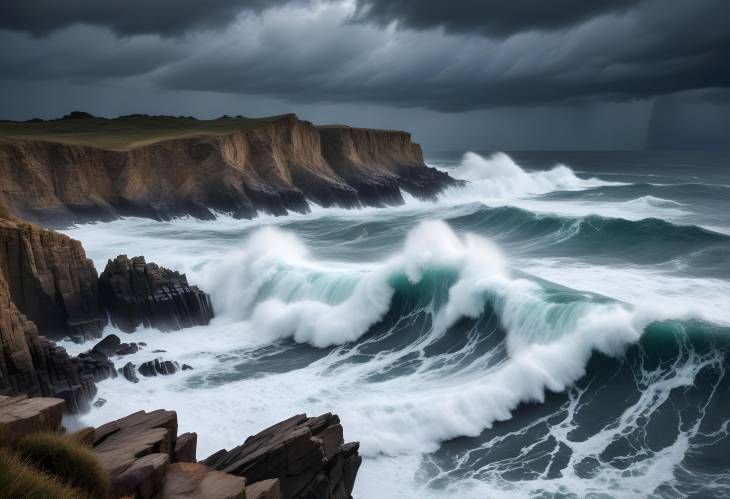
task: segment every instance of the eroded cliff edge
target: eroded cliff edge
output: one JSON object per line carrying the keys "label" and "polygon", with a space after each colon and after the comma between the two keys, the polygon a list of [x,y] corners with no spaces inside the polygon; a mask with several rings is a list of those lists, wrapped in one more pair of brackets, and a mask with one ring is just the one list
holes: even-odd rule
{"label": "eroded cliff edge", "polygon": [[[446,174],[424,164],[421,149],[406,132],[362,129],[339,126],[318,127],[291,114],[224,133],[187,133],[168,139],[157,137],[151,141],[136,141],[114,148],[95,147],[82,140],[73,141],[73,134],[34,138],[32,134],[0,137],[0,204],[16,217],[49,225],[64,225],[80,221],[103,220],[132,215],[163,219],[183,215],[211,218],[213,209],[241,218],[250,218],[261,212],[280,215],[290,211],[307,212],[309,199],[319,205],[348,207],[389,205],[403,203],[401,189],[419,198],[431,198],[444,188],[457,182]],[[100,120],[94,125],[101,135],[116,120]],[[121,133],[116,128],[108,133]]]}

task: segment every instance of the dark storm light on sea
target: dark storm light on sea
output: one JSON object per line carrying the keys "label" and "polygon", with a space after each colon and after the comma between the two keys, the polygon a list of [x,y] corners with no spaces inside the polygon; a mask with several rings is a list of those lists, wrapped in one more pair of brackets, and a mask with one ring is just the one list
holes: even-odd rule
{"label": "dark storm light on sea", "polygon": [[[67,232],[83,242],[99,267],[112,252],[133,246],[150,258],[186,271],[191,281],[210,291],[219,317],[209,326],[166,335],[151,330],[139,331],[140,339],[197,368],[179,381],[150,380],[144,393],[114,379],[100,384],[100,395],[114,391],[106,406],[84,417],[91,424],[125,412],[129,404],[179,407],[180,419],[197,430],[211,451],[229,444],[226,435],[251,430],[290,414],[292,406],[314,413],[331,410],[341,416],[348,438],[361,440],[365,461],[355,489],[358,497],[720,497],[730,494],[729,425],[730,296],[730,154],[699,152],[520,152],[507,155],[433,155],[426,161],[472,183],[445,193],[435,204],[408,199],[405,206],[351,211],[314,208],[313,214],[242,221],[222,217],[209,223],[186,219],[163,222],[135,219],[81,226]],[[221,416],[213,427],[205,416],[211,409]],[[246,415],[235,401],[245,392]]]}

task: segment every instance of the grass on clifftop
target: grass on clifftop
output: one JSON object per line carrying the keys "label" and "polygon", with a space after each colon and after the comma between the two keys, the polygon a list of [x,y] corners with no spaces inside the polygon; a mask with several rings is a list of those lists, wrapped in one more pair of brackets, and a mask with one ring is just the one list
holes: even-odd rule
{"label": "grass on clifftop", "polygon": [[209,120],[199,120],[184,117],[144,116],[137,115],[112,119],[95,118],[77,119],[66,119],[42,122],[0,122],[0,141],[37,140],[118,150],[125,150],[164,140],[187,137],[202,136],[220,136],[240,130],[249,130],[267,125],[281,117],[253,118],[240,117]]}
{"label": "grass on clifftop", "polygon": [[90,497],[101,498],[110,497],[111,488],[109,478],[93,451],[73,438],[65,435],[53,433],[33,433],[22,438],[15,446],[16,454],[22,459],[36,469],[53,477],[60,483],[64,483],[69,487],[81,490]]}
{"label": "grass on clifftop", "polygon": [[0,447],[0,496],[11,498],[40,499],[87,499],[87,495],[80,491],[64,485],[50,476],[34,468],[22,460],[7,449]]}

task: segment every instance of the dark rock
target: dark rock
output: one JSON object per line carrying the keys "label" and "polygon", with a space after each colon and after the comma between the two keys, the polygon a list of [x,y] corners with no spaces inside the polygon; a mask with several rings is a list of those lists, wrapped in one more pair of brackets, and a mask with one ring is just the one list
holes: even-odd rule
{"label": "dark rock", "polygon": [[165,353],[168,351],[160,349],[155,349],[157,350],[153,350],[152,353]]}
{"label": "dark rock", "polygon": [[207,325],[213,316],[212,307],[209,296],[196,287],[188,284],[185,275],[160,267],[153,263],[146,263],[144,257],[135,257],[130,259],[125,255],[120,255],[114,261],[110,260],[99,279],[99,287],[102,304],[109,314],[112,323],[126,332],[131,332],[141,325],[152,327],[165,331],[175,330],[196,325]]}
{"label": "dark rock", "polygon": [[99,338],[106,323],[106,316],[100,311],[96,270],[91,260],[87,259],[81,243],[62,234],[30,224],[0,219],[0,273],[4,274],[13,303],[30,321],[34,322],[40,334],[54,341],[68,336],[81,339]]}
{"label": "dark rock", "polygon": [[96,395],[95,377],[103,377],[104,367],[94,360],[87,363],[77,358],[72,359],[63,348],[39,335],[34,323],[28,320],[17,308],[12,300],[8,286],[2,272],[0,272],[0,395],[11,395],[26,394],[38,397],[56,397],[65,400],[65,410],[72,413],[82,412],[88,410],[90,401]]}
{"label": "dark rock", "polygon": [[179,366],[176,362],[159,359],[154,359],[154,360],[145,362],[139,366],[139,373],[147,377],[162,375],[168,375],[173,374],[179,370],[180,370]]}
{"label": "dark rock", "polygon": [[355,476],[361,463],[357,443],[344,444],[339,418],[331,414],[308,418],[304,415],[299,415],[277,424],[246,440],[244,444],[230,451],[219,451],[202,462],[214,469],[241,476],[245,476],[249,484],[271,479],[278,479],[282,498],[347,498],[351,496]]}
{"label": "dark rock", "polygon": [[116,355],[122,356],[137,353],[139,349],[138,344],[134,343],[129,344],[123,343],[116,352]]}
{"label": "dark rock", "polygon": [[136,368],[135,364],[129,362],[120,370],[125,379],[129,381],[138,384],[139,380],[136,374]]}
{"label": "dark rock", "polygon": [[108,356],[114,355],[119,348],[120,348],[121,342],[120,338],[114,334],[110,334],[93,346],[92,351],[100,352]]}
{"label": "dark rock", "polygon": [[81,374],[91,376],[95,382],[101,381],[105,379],[117,377],[117,372],[113,363],[108,359],[106,355],[100,352],[96,352],[92,351],[79,354],[77,357],[71,359],[77,366]]}
{"label": "dark rock", "polygon": [[145,342],[138,342],[137,344],[140,346],[146,347],[147,345],[147,343]]}
{"label": "dark rock", "polygon": [[99,397],[93,404],[93,406],[99,408],[106,404],[107,400],[103,398]]}
{"label": "dark rock", "polygon": [[182,367],[182,369],[183,371],[188,370],[193,370],[193,367],[187,364],[183,364]]}

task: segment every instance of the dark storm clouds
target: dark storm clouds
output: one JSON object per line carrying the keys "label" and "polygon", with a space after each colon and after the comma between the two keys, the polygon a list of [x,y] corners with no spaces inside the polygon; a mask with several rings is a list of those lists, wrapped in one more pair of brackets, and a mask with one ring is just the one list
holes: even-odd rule
{"label": "dark storm clouds", "polygon": [[[452,1],[420,0],[250,0],[108,0],[26,0],[0,2],[0,66],[4,69],[0,80],[11,93],[56,82],[59,89],[82,84],[90,88],[116,87],[115,99],[132,100],[123,88],[154,88],[155,95],[189,95],[190,91],[250,100],[256,97],[297,109],[319,103],[352,111],[352,106],[379,105],[391,117],[418,107],[443,113],[462,113],[482,109],[504,114],[509,109],[533,110],[537,122],[551,123],[551,113],[568,123],[613,114],[597,108],[639,101],[642,117],[649,112],[654,98],[673,110],[662,114],[681,121],[682,109],[727,109],[730,83],[730,1],[724,0],[514,0]],[[0,103],[15,116],[34,113],[1,96]],[[358,123],[350,114],[338,120]],[[707,105],[707,95],[713,95],[713,105]]]}
{"label": "dark storm clouds", "polygon": [[120,35],[145,34],[179,35],[194,29],[223,27],[230,23],[241,11],[248,10],[257,12],[292,0],[4,0],[0,10],[0,29],[25,31],[40,35],[62,28],[80,23],[107,27]]}
{"label": "dark storm clouds", "polygon": [[640,0],[564,0],[556,1],[534,0],[452,0],[448,1],[438,0],[360,0],[353,19],[360,22],[373,22],[383,25],[388,25],[396,21],[404,26],[419,29],[442,27],[451,32],[475,32],[488,36],[503,37],[529,30],[549,30],[567,27],[606,13],[620,12],[638,4]]}

